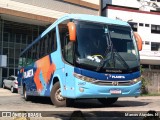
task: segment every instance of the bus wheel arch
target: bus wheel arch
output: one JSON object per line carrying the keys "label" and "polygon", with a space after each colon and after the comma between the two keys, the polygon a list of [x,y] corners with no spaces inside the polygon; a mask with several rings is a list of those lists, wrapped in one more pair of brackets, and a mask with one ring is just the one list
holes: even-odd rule
{"label": "bus wheel arch", "polygon": [[60,83],[59,81],[55,81],[57,82],[53,82],[53,84],[50,95],[51,100],[54,105],[60,107],[65,107],[65,102],[66,104],[65,98],[64,98],[61,96]]}
{"label": "bus wheel arch", "polygon": [[65,98],[61,95],[61,88],[62,90],[61,86],[62,87],[58,77],[55,77],[53,80],[53,84],[50,95],[51,100],[54,105],[59,107],[63,107],[72,106],[73,102],[74,102],[73,99]]}
{"label": "bus wheel arch", "polygon": [[54,77],[53,80],[53,85],[57,82],[59,82],[59,78],[58,77]]}

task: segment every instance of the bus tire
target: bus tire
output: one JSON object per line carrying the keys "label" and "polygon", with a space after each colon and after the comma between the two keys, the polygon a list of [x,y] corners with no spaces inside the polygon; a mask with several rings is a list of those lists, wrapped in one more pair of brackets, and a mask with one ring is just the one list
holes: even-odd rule
{"label": "bus tire", "polygon": [[52,88],[50,97],[53,104],[58,107],[69,107],[73,105],[74,99],[65,98],[61,96],[60,84],[59,81],[55,83]]}
{"label": "bus tire", "polygon": [[23,93],[25,101],[29,101],[30,100],[30,96],[27,95],[26,91],[26,87],[24,85],[23,92]]}
{"label": "bus tire", "polygon": [[116,98],[98,98],[98,101],[104,105],[107,106],[109,106],[116,102],[118,99],[118,97],[114,97]]}

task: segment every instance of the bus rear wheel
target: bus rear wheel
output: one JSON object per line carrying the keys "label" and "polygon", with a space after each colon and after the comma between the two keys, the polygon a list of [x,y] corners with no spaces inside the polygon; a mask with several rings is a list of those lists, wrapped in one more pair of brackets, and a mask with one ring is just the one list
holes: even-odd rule
{"label": "bus rear wheel", "polygon": [[116,102],[118,99],[118,97],[114,97],[116,98],[98,98],[98,101],[104,105],[107,106],[109,106]]}
{"label": "bus rear wheel", "polygon": [[73,105],[74,99],[65,98],[61,95],[60,84],[59,82],[56,82],[53,86],[52,88],[50,97],[52,102],[55,106],[62,107],[68,107]]}
{"label": "bus rear wheel", "polygon": [[31,100],[30,99],[30,95],[29,97],[26,92],[26,87],[24,85],[23,91],[24,99],[27,101]]}

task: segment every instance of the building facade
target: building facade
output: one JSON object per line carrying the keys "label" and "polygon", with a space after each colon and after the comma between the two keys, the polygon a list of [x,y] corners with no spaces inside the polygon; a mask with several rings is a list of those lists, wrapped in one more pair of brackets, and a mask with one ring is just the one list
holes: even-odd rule
{"label": "building facade", "polygon": [[107,17],[115,19],[119,19],[128,22],[131,26],[133,30],[134,31],[139,33],[142,38],[143,42],[143,44],[142,51],[140,51],[140,55],[141,63],[143,66],[143,67],[151,69],[160,69],[160,21],[159,23],[160,15],[160,0],[103,0],[102,4],[103,8],[102,14]]}
{"label": "building facade", "polygon": [[[75,0],[77,1],[69,0],[62,0],[64,1],[56,0],[0,0],[0,86],[1,88],[3,79],[11,75],[17,75],[18,65],[18,61],[20,52],[29,44],[39,35],[52,23],[58,18],[66,14],[71,13],[88,14],[95,15],[99,15],[99,0]],[[7,63],[4,66],[3,63]],[[5,57],[7,59],[4,59],[4,55]]]}

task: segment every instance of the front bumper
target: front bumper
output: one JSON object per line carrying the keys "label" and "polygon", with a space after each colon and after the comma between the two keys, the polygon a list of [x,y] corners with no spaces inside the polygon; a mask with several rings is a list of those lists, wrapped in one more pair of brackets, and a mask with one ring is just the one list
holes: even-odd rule
{"label": "front bumper", "polygon": [[[142,85],[141,81],[138,82],[132,85],[126,86],[106,86],[98,85],[83,81],[79,79],[75,78],[76,80],[75,84],[77,84],[74,86],[78,86],[73,90],[75,91],[74,98],[97,98],[114,97],[136,97],[140,95],[141,91],[141,83]],[[119,94],[111,94],[110,90],[119,90],[122,92]],[[72,97],[73,99],[73,96]]]}

